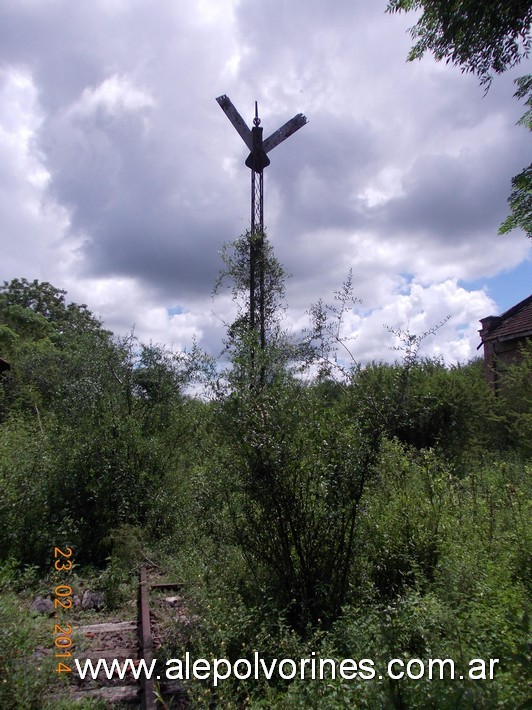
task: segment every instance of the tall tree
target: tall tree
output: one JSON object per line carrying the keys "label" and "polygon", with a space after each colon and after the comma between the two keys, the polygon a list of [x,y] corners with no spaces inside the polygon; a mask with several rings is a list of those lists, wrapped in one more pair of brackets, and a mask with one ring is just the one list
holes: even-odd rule
{"label": "tall tree", "polygon": [[101,328],[101,322],[91,313],[85,304],[65,303],[66,291],[57,288],[47,282],[32,281],[22,278],[4,282],[0,289],[0,323],[31,339],[46,337],[56,340],[62,335],[86,332],[110,334]]}
{"label": "tall tree", "polygon": [[529,54],[531,38],[532,4],[529,0],[388,0],[387,12],[404,12],[421,10],[422,14],[410,31],[415,42],[409,54],[409,60],[421,58],[426,51],[430,51],[438,61],[443,60],[461,67],[462,71],[475,73],[479,77],[481,84],[489,85],[492,79],[492,72],[500,73],[517,64]]}

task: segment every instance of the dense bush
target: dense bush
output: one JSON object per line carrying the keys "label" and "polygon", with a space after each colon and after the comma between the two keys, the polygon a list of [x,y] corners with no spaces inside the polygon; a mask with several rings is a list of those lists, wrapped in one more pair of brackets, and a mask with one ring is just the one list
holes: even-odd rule
{"label": "dense bush", "polygon": [[366,407],[389,438],[397,437],[400,441],[420,449],[436,447],[452,455],[461,453],[467,450],[488,448],[495,449],[501,445],[505,434],[496,425],[496,403],[483,374],[483,365],[479,359],[465,365],[445,366],[441,360],[422,359],[412,363],[407,369],[404,365],[371,364],[356,371],[353,386],[358,394],[357,401]]}
{"label": "dense bush", "polygon": [[3,416],[0,465],[0,480],[4,493],[0,502],[0,518],[7,532],[1,543],[2,553],[28,563],[46,564],[52,544],[66,544],[79,550],[78,562],[104,562],[108,552],[103,542],[111,529],[123,524],[148,525],[159,505],[161,492],[174,484],[177,460],[183,455],[180,449],[189,430],[184,413],[187,406],[181,389],[189,381],[194,365],[186,354],[174,354],[154,346],[142,346],[133,336],[120,340],[113,338],[83,306],[65,305],[64,294],[49,285],[14,281],[0,294],[0,320],[17,335],[8,354],[12,369],[1,378]]}
{"label": "dense bush", "polygon": [[324,621],[333,619],[339,614],[348,589],[349,572],[355,552],[355,527],[359,503],[366,481],[372,474],[378,447],[378,438],[369,436],[354,420],[349,422],[343,404],[324,408],[315,390],[292,380],[286,380],[249,395],[229,398],[222,413],[232,443],[223,467],[231,473],[235,494],[232,507],[235,536],[261,589],[275,598],[280,608],[286,608],[292,622],[300,629],[320,618]]}
{"label": "dense bush", "polygon": [[[362,499],[357,525],[356,550],[350,575],[350,588],[342,615],[329,630],[317,620],[301,633],[293,631],[290,614],[264,589],[262,600],[251,601],[240,581],[246,570],[236,549],[225,545],[197,578],[200,564],[188,568],[187,578],[192,582],[195,607],[202,619],[187,641],[195,657],[226,657],[233,663],[242,657],[251,661],[256,650],[268,664],[274,659],[333,658],[371,659],[377,672],[383,674],[390,659],[420,659],[428,668],[430,659],[454,659],[455,679],[446,670],[443,677],[395,680],[326,678],[285,681],[277,676],[268,682],[262,677],[245,681],[226,680],[215,689],[197,681],[192,692],[200,708],[214,702],[221,707],[341,707],[384,708],[524,707],[528,696],[524,679],[530,659],[527,609],[530,587],[530,467],[521,462],[489,457],[458,478],[451,464],[429,451],[421,452],[395,441],[384,444],[377,466],[379,474],[371,480]],[[498,659],[493,680],[472,680],[468,678],[469,663],[474,659]],[[176,561],[182,573],[188,563]]]}

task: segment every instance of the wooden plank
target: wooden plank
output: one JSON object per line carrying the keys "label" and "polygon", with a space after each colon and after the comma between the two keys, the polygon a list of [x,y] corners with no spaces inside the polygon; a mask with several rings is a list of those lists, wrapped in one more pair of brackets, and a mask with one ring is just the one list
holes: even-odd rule
{"label": "wooden plank", "polygon": [[253,140],[251,131],[226,94],[216,98],[216,100],[239,134],[250,151],[253,151]]}
{"label": "wooden plank", "polygon": [[[139,627],[140,636],[140,658],[144,658],[147,667],[150,667],[153,659],[153,642],[149,609],[149,589],[147,578],[146,568],[142,566],[140,573],[139,596],[140,628]],[[145,674],[141,674],[142,701],[142,710],[156,710],[157,706],[157,699],[155,694],[154,681],[152,678],[148,679]]]}
{"label": "wooden plank", "polygon": [[116,633],[124,631],[135,631],[137,627],[137,621],[127,621],[125,622],[116,622],[96,624],[78,627],[74,627],[74,633],[89,634],[97,634]]}
{"label": "wooden plank", "polygon": [[266,154],[306,124],[307,120],[305,116],[302,113],[298,114],[287,122],[280,128],[268,137],[263,143],[263,149]]}
{"label": "wooden plank", "polygon": [[81,651],[79,655],[76,658],[80,664],[87,660],[93,660],[104,659],[108,661],[115,659],[122,661],[126,659],[136,660],[137,654],[137,649],[132,647],[127,648],[101,649],[100,650],[92,648],[90,652]]}
{"label": "wooden plank", "polygon": [[139,690],[137,686],[119,686],[107,687],[89,690],[82,690],[76,691],[71,694],[70,699],[75,702],[83,702],[90,698],[105,700],[110,703],[125,702],[131,702],[138,699]]}

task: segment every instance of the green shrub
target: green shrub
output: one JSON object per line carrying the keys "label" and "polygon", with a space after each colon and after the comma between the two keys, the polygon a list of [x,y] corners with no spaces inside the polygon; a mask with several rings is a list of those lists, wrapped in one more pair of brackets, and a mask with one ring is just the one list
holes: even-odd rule
{"label": "green shrub", "polygon": [[339,614],[348,589],[349,573],[355,551],[355,526],[359,503],[366,481],[370,477],[378,446],[378,438],[366,433],[357,423],[346,419],[343,404],[324,408],[313,389],[304,387],[296,382],[281,382],[246,397],[243,393],[227,402],[225,414],[233,444],[226,449],[230,457],[223,463],[232,473],[235,491],[231,499],[235,536],[255,580],[275,599],[280,609],[287,609],[293,625],[302,630],[309,621],[332,620]]}
{"label": "green shrub", "polygon": [[459,455],[468,450],[479,451],[483,448],[495,448],[501,441],[501,435],[493,415],[495,403],[484,376],[482,362],[478,359],[466,365],[446,366],[442,361],[435,359],[424,359],[405,365],[371,364],[356,371],[353,378],[354,395],[352,399],[355,417],[361,413],[372,418],[375,427],[379,427],[389,438],[397,438],[402,442],[420,449],[427,448],[437,448],[444,451],[449,455]]}
{"label": "green shrub", "polygon": [[52,655],[46,656],[38,650],[40,644],[50,646],[53,639],[50,624],[34,618],[23,608],[19,599],[13,593],[5,592],[0,595],[0,707],[16,710],[40,710],[43,706],[43,697],[54,683],[54,659]]}

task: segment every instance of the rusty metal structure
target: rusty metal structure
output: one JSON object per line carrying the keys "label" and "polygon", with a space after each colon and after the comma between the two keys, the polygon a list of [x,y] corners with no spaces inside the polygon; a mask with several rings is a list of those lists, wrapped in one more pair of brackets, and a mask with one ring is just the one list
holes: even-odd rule
{"label": "rusty metal structure", "polygon": [[[140,573],[139,594],[138,598],[139,616],[139,644],[141,657],[143,657],[147,666],[150,666],[153,660],[153,640],[151,626],[149,604],[149,589],[146,570],[145,566],[142,566]],[[157,706],[157,701],[155,692],[154,681],[150,676],[149,680],[144,673],[141,677],[141,704],[142,710],[154,710]]]}
{"label": "rusty metal structure", "polygon": [[[181,679],[172,680],[167,678],[162,663],[156,660],[158,651],[164,643],[169,629],[175,634],[177,624],[189,624],[191,616],[187,618],[184,595],[165,597],[165,591],[183,592],[182,582],[163,582],[160,568],[149,563],[150,567],[141,566],[137,600],[137,619],[131,619],[129,607],[127,621],[106,621],[73,627],[74,648],[80,644],[76,652],[76,662],[85,667],[88,660],[101,659],[109,664],[117,662],[124,668],[124,673],[111,675],[101,669],[95,678],[91,672],[80,676],[73,673],[69,674],[70,683],[50,698],[60,704],[69,697],[74,702],[90,702],[95,700],[110,706],[121,703],[147,710],[157,710],[161,708],[187,708],[191,707],[187,694],[187,689]],[[142,662],[145,672],[135,673],[126,667],[131,661],[137,669]],[[183,646],[183,654],[186,658],[188,652]]]}
{"label": "rusty metal structure", "polygon": [[250,240],[249,324],[251,333],[258,329],[260,349],[265,349],[266,343],[264,261],[264,190],[263,171],[271,163],[267,154],[287,138],[307,123],[306,117],[300,112],[263,141],[263,131],[258,113],[258,105],[255,101],[255,116],[253,120],[253,128],[249,128],[230,100],[225,94],[215,99],[235,128],[250,151],[245,164],[251,171],[251,217]]}
{"label": "rusty metal structure", "polygon": [[[146,667],[150,667],[154,658],[154,642],[152,631],[150,612],[150,590],[160,590],[181,589],[182,585],[178,583],[150,583],[146,567],[143,565],[140,570],[140,578],[138,596],[138,622],[139,656],[144,659]],[[157,708],[169,706],[159,703],[156,691],[156,681],[153,675],[148,678],[145,674],[141,674],[141,710],[157,710]],[[173,691],[182,692],[179,687]],[[157,676],[158,680],[162,676]]]}

